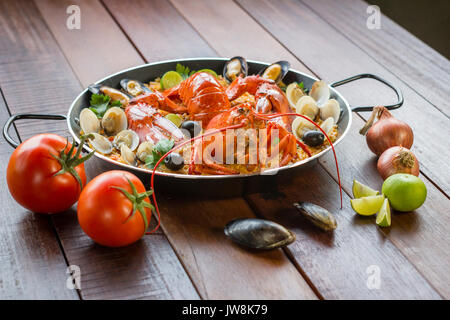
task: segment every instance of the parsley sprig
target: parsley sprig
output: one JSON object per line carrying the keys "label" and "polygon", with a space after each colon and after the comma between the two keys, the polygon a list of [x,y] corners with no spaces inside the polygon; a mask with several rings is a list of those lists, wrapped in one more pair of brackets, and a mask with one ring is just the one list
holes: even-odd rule
{"label": "parsley sprig", "polygon": [[147,156],[145,165],[150,169],[154,169],[157,163],[161,158],[164,155],[168,152],[173,148],[174,144],[173,140],[163,139],[158,142],[154,147],[151,154]]}
{"label": "parsley sprig", "polygon": [[93,111],[97,116],[98,118],[102,118],[106,111],[110,108],[114,106],[118,106],[119,107],[122,105],[120,101],[116,100],[117,101],[111,101],[111,99],[109,96],[101,94],[92,94],[91,96],[89,109]]}

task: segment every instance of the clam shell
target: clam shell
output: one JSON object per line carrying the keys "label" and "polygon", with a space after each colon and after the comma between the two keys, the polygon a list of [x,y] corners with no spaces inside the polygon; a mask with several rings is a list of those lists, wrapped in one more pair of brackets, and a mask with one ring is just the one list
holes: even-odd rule
{"label": "clam shell", "polygon": [[120,82],[121,87],[128,93],[134,97],[144,93],[151,92],[151,90],[141,82],[136,80],[124,79],[123,78]]}
{"label": "clam shell", "polygon": [[152,152],[154,145],[152,142],[148,141],[145,141],[141,143],[138,148],[136,154],[139,160],[140,160],[143,162],[145,162],[148,155],[152,154]]}
{"label": "clam shell", "polygon": [[325,132],[328,136],[331,132],[331,131],[334,127],[335,123],[334,124],[334,119],[331,117],[329,117],[323,122],[322,123],[320,126]]}
{"label": "clam shell", "polygon": [[122,108],[118,107],[112,107],[106,111],[102,119],[101,123],[104,130],[106,134],[111,135],[115,135],[121,131],[127,129],[128,123],[126,115]]}
{"label": "clam shell", "polygon": [[92,133],[93,137],[94,138],[89,139],[89,141],[91,145],[96,151],[101,153],[104,154],[110,154],[113,150],[113,144],[105,137],[97,133]]}
{"label": "clam shell", "polygon": [[94,133],[98,133],[101,127],[100,122],[97,116],[93,111],[88,108],[84,108],[80,113],[79,119],[80,123],[81,130],[82,130],[84,134]]}
{"label": "clam shell", "polygon": [[227,81],[231,82],[241,75],[245,77],[248,73],[248,66],[245,58],[238,56],[236,56],[227,61],[224,67],[223,72],[223,76]]}
{"label": "clam shell", "polygon": [[318,227],[326,231],[331,231],[337,228],[337,223],[335,217],[327,210],[319,206],[312,203],[306,202],[299,202],[293,204],[295,208],[297,208],[299,212],[311,222]]}
{"label": "clam shell", "polygon": [[331,117],[334,119],[334,123],[337,123],[339,119],[341,110],[340,111],[340,106],[338,101],[334,99],[330,99],[327,101],[319,107],[320,111],[320,116],[322,120],[326,120],[327,118]]}
{"label": "clam shell", "polygon": [[296,238],[294,233],[293,233],[281,225],[278,224],[271,221],[252,218],[247,218],[243,219],[237,219],[230,222],[225,226],[224,231],[225,233],[230,239],[239,244],[250,248],[266,250],[274,249],[286,246],[294,242]]}
{"label": "clam shell", "polygon": [[124,163],[131,165],[136,165],[136,159],[135,154],[131,151],[129,147],[128,147],[124,144],[123,143],[120,147],[121,158]]}
{"label": "clam shell", "polygon": [[292,123],[292,131],[295,136],[299,139],[302,139],[303,135],[306,131],[313,130],[316,128],[314,125],[307,120],[301,117],[296,117]]}
{"label": "clam shell", "polygon": [[138,147],[139,143],[139,137],[138,135],[135,131],[127,129],[123,130],[116,135],[113,142],[114,146],[118,149],[120,149],[121,145],[125,145],[132,151],[133,151]]}
{"label": "clam shell", "polygon": [[309,94],[317,103],[320,106],[330,99],[330,91],[328,85],[323,81],[316,81],[312,86],[311,90],[310,90]]}
{"label": "clam shell", "polygon": [[307,116],[312,120],[314,120],[319,112],[319,108],[316,103],[316,102],[312,97],[308,96],[302,96],[298,101],[295,107],[296,113]]}
{"label": "clam shell", "polygon": [[289,84],[286,89],[286,96],[289,102],[292,109],[295,109],[297,103],[299,99],[303,96],[304,96],[304,92],[302,90],[295,81],[294,83]]}
{"label": "clam shell", "polygon": [[258,73],[261,77],[269,79],[274,80],[277,84],[282,81],[282,80],[288,72],[290,67],[290,63],[287,61],[278,61],[263,69]]}

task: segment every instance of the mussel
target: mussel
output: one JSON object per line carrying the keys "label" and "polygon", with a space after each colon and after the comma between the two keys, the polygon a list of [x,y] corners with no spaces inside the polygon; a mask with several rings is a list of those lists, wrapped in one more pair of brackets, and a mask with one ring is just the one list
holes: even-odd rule
{"label": "mussel", "polygon": [[92,147],[97,151],[103,154],[110,154],[113,150],[113,144],[105,137],[97,133],[92,133],[93,138],[89,139],[89,141]]}
{"label": "mussel", "polygon": [[256,249],[267,250],[279,248],[290,244],[295,241],[296,238],[294,233],[282,226],[274,222],[266,220],[251,218],[247,218],[243,219],[239,219],[233,220],[226,225],[224,229],[225,234],[232,240],[237,243],[246,247]]}
{"label": "mussel", "polygon": [[133,151],[138,147],[139,143],[139,138],[138,134],[134,131],[127,129],[120,131],[115,137],[113,141],[113,143],[116,148],[116,149],[120,149],[121,145],[125,145],[132,151]]}
{"label": "mussel", "polygon": [[114,88],[110,87],[100,84],[95,84],[88,87],[89,91],[95,94],[102,94],[106,95],[110,97],[112,101],[120,101],[122,105],[122,107],[126,107],[128,105],[129,101],[132,97],[131,95],[123,92]]}
{"label": "mussel", "polygon": [[311,222],[318,227],[326,231],[331,231],[337,228],[337,223],[335,217],[327,210],[319,206],[309,202],[300,202],[292,204],[297,208],[299,212]]}
{"label": "mussel", "polygon": [[141,82],[136,80],[124,79],[123,78],[120,82],[121,87],[128,93],[134,97],[139,95],[145,93],[151,92],[151,90]]}
{"label": "mussel", "polygon": [[79,119],[80,127],[84,134],[94,133],[98,133],[101,127],[100,121],[97,116],[93,111],[88,108],[84,108],[80,113]]}
{"label": "mussel", "polygon": [[288,72],[290,67],[290,63],[287,61],[278,61],[263,69],[258,73],[261,77],[273,80],[277,84],[282,81],[282,80]]}
{"label": "mussel", "polygon": [[104,130],[107,135],[115,135],[121,131],[127,129],[128,121],[125,113],[122,108],[118,107],[110,107],[105,113],[102,119],[101,123]]}
{"label": "mussel", "polygon": [[229,82],[230,82],[234,81],[237,77],[241,76],[246,77],[248,73],[248,66],[245,58],[238,56],[236,56],[227,61],[224,67],[223,72],[223,77]]}
{"label": "mussel", "polygon": [[315,130],[312,130],[305,132],[302,138],[302,139],[308,146],[315,147],[321,145],[324,141],[325,136],[324,135],[322,132]]}

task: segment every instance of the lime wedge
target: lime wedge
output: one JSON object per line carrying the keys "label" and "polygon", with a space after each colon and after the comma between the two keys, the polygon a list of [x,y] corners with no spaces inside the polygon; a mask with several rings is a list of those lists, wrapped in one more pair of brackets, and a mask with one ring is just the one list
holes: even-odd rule
{"label": "lime wedge", "polygon": [[183,120],[182,120],[181,116],[177,114],[174,114],[170,113],[172,114],[168,114],[164,117],[166,118],[172,122],[178,127],[180,127],[181,124]]}
{"label": "lime wedge", "polygon": [[378,225],[382,227],[387,227],[391,225],[391,213],[389,203],[389,201],[386,197],[382,205],[378,214],[377,213],[376,221],[377,225]]}
{"label": "lime wedge", "polygon": [[218,76],[216,72],[210,69],[202,69],[195,72],[205,72],[210,74],[217,78]]}
{"label": "lime wedge", "polygon": [[161,81],[161,85],[162,89],[168,89],[173,87],[177,85],[181,82],[183,81],[183,79],[181,75],[178,72],[174,71],[168,71],[162,76]]}
{"label": "lime wedge", "polygon": [[355,199],[363,197],[379,195],[379,191],[373,189],[368,186],[365,185],[356,180],[353,180],[353,188],[352,186],[353,195]]}
{"label": "lime wedge", "polygon": [[375,213],[379,211],[382,205],[384,200],[384,196],[382,195],[377,195],[373,196],[369,196],[351,200],[351,205],[352,207],[358,214],[366,216],[374,215]]}

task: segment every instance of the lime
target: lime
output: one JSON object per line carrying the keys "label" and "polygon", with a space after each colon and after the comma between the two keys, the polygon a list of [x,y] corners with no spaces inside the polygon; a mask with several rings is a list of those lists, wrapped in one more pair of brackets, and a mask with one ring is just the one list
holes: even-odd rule
{"label": "lime", "polygon": [[373,189],[363,184],[356,180],[353,180],[353,185],[352,189],[354,198],[359,198],[369,196],[374,196],[379,194],[379,191]]}
{"label": "lime", "polygon": [[377,225],[381,226],[382,227],[387,227],[391,225],[391,214],[390,210],[389,201],[386,197],[382,205],[378,214],[377,213],[376,221]]}
{"label": "lime", "polygon": [[374,215],[377,211],[378,212],[382,205],[384,200],[384,196],[382,195],[377,195],[373,196],[369,196],[351,200],[351,205],[352,207],[358,214],[366,216]]}
{"label": "lime", "polygon": [[197,71],[198,72],[205,72],[210,74],[217,78],[218,76],[216,72],[210,69],[202,69]]}
{"label": "lime", "polygon": [[172,122],[179,128],[183,120],[180,115],[170,113],[172,114],[168,114],[164,117],[166,118]]}
{"label": "lime", "polygon": [[413,211],[421,206],[425,201],[427,194],[426,186],[422,180],[414,175],[399,173],[400,174],[395,174],[387,178],[384,182],[382,188],[382,193],[388,198],[392,208],[398,211],[405,212]]}
{"label": "lime", "polygon": [[174,71],[168,71],[162,76],[160,84],[161,84],[162,89],[168,89],[173,87],[177,85],[181,82],[183,81],[183,79],[181,75],[178,72]]}

